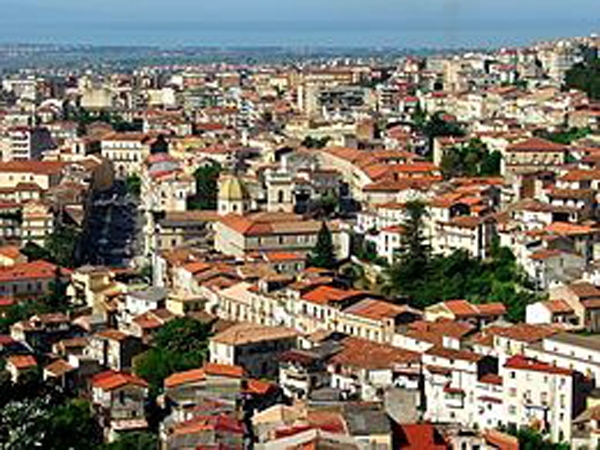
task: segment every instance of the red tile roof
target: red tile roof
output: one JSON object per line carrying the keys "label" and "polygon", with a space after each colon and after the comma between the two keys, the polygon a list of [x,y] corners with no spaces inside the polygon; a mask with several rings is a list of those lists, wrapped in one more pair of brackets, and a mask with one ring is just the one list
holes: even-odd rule
{"label": "red tile roof", "polygon": [[549,311],[555,314],[570,314],[574,312],[573,308],[564,300],[550,300],[542,303]]}
{"label": "red tile roof", "polygon": [[346,366],[369,370],[384,369],[392,369],[397,365],[401,365],[419,362],[422,356],[419,353],[402,349],[389,345],[376,343],[365,339],[351,337],[342,340],[342,350],[337,353],[329,360],[329,364],[336,365]]}
{"label": "red tile roof", "polygon": [[93,387],[106,391],[109,391],[120,388],[127,385],[133,385],[146,388],[148,385],[146,381],[135,375],[125,372],[119,372],[110,370],[98,374],[93,377],[91,382]]}
{"label": "red tile roof", "polygon": [[403,424],[398,426],[398,434],[399,436],[397,448],[403,450],[446,450],[449,446],[443,437],[435,428],[432,424]]}
{"label": "red tile roof", "polygon": [[482,359],[484,356],[470,351],[462,350],[457,350],[448,348],[441,346],[437,345],[424,352],[428,355],[432,356],[439,357],[451,360],[460,360],[472,362],[476,362]]}
{"label": "red tile roof", "polygon": [[491,327],[486,329],[486,332],[494,335],[528,343],[534,343],[551,336],[557,333],[557,330],[550,326],[542,325],[535,325],[522,323],[507,327]]}
{"label": "red tile roof", "polygon": [[241,366],[224,364],[206,363],[203,367],[204,373],[207,375],[220,376],[234,378],[243,378],[245,375],[245,370]]}
{"label": "red tile roof", "polygon": [[[33,262],[18,264],[8,267],[0,268],[0,282],[5,282],[32,279],[49,279],[55,277],[58,266],[46,261],[39,260]],[[60,270],[62,276],[68,275],[72,271],[62,268]]]}
{"label": "red tile roof", "polygon": [[532,358],[530,358],[520,355],[516,355],[507,360],[504,366],[505,368],[522,370],[542,372],[559,375],[567,375],[569,376],[573,374],[572,370],[557,367],[550,364],[544,363]]}
{"label": "red tile roof", "polygon": [[326,305],[332,303],[344,302],[344,301],[366,294],[364,291],[352,290],[347,290],[326,286],[320,286],[315,289],[310,291],[302,296],[303,300],[322,305]]}
{"label": "red tile roof", "polygon": [[55,175],[60,174],[65,167],[70,164],[60,161],[5,161],[0,163],[0,173],[6,172],[19,173],[17,172],[32,173],[39,175]]}
{"label": "red tile roof", "polygon": [[554,143],[550,141],[544,139],[538,138],[532,138],[522,141],[516,144],[510,145],[507,149],[508,152],[562,152],[567,151],[568,147],[561,144]]}
{"label": "red tile roof", "polygon": [[206,377],[203,368],[194,369],[182,372],[175,373],[166,378],[164,382],[165,387],[170,388],[176,387],[183,384],[199,382],[200,381],[204,381]]}
{"label": "red tile roof", "polygon": [[174,426],[173,433],[175,435],[183,435],[198,434],[206,432],[216,431],[220,433],[231,433],[241,435],[244,431],[242,424],[240,421],[232,417],[221,414],[222,415],[216,415],[198,416]]}
{"label": "red tile roof", "polygon": [[33,356],[29,355],[12,355],[7,358],[7,363],[13,365],[16,369],[21,370],[36,366],[37,364],[36,360]]}
{"label": "red tile roof", "polygon": [[452,300],[444,302],[444,304],[457,318],[466,317],[477,316],[479,313],[478,309],[466,300]]}
{"label": "red tile roof", "polygon": [[373,299],[365,299],[343,310],[347,313],[368,318],[373,320],[394,319],[398,316],[404,313],[410,313],[421,316],[421,312],[405,305],[397,305],[386,301]]}

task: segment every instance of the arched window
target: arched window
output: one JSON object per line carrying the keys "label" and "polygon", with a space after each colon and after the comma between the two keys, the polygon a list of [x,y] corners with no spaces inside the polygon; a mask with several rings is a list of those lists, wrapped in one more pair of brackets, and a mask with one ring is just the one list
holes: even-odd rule
{"label": "arched window", "polygon": [[283,190],[279,190],[278,193],[278,203],[283,203],[284,201],[284,192]]}

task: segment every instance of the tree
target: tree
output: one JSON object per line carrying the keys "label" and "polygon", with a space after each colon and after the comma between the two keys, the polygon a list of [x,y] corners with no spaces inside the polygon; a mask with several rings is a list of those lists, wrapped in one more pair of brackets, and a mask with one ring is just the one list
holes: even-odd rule
{"label": "tree", "polygon": [[65,312],[69,307],[67,295],[67,291],[68,283],[63,281],[60,267],[56,267],[54,279],[50,284],[50,293],[43,297],[41,301],[47,309],[54,312],[59,311]]}
{"label": "tree", "polygon": [[465,146],[447,149],[442,157],[441,164],[442,174],[446,180],[455,177],[466,176],[470,177],[477,176],[496,176],[500,174],[501,166],[501,155],[498,151],[490,152],[485,145],[479,139],[473,139]]}
{"label": "tree", "polygon": [[522,427],[517,430],[509,430],[509,433],[518,438],[519,444],[519,448],[525,450],[569,450],[569,445],[561,443],[553,443],[546,439],[538,432],[529,428]]}
{"label": "tree", "polygon": [[138,174],[131,174],[126,179],[126,186],[127,192],[131,195],[135,197],[139,197],[141,195],[141,191],[142,181]]}
{"label": "tree", "polygon": [[316,138],[312,136],[306,136],[300,145],[306,148],[310,148],[319,149],[326,147],[329,142],[332,139],[328,136],[327,136],[320,138]]}
{"label": "tree", "polygon": [[586,61],[574,65],[571,69],[566,72],[565,79],[565,86],[570,89],[577,89],[586,93],[593,100],[600,100],[600,59],[593,57]]}
{"label": "tree", "polygon": [[406,204],[406,212],[407,218],[402,225],[404,229],[400,241],[400,247],[396,260],[386,271],[388,281],[383,290],[392,295],[405,295],[413,298],[417,305],[422,302],[417,293],[422,291],[427,280],[431,261],[431,248],[424,235],[424,219],[427,215],[424,203],[417,201],[411,201]]}
{"label": "tree", "polygon": [[200,167],[195,171],[194,176],[196,180],[196,195],[188,199],[188,209],[195,210],[216,210],[217,206],[218,188],[218,179],[222,170],[221,164],[214,162],[209,165]]}
{"label": "tree", "polygon": [[52,450],[71,449],[75,450],[94,449],[101,443],[101,432],[92,415],[89,403],[78,399],[68,400],[55,393],[48,392],[42,393],[34,392],[25,398],[8,402],[0,411],[0,449],[23,450],[28,450],[32,448],[40,448]]}
{"label": "tree", "polygon": [[445,136],[449,136],[460,137],[465,135],[465,132],[457,123],[446,120],[443,112],[436,112],[426,121],[422,122],[421,124],[415,123],[415,127],[427,137],[428,141],[428,146],[430,153],[433,148],[433,142],[436,137]]}
{"label": "tree", "polygon": [[335,255],[335,250],[331,233],[325,222],[323,222],[320,230],[317,236],[317,241],[315,246],[309,256],[309,264],[315,267],[327,269],[332,269],[336,267],[337,263]]}
{"label": "tree", "polygon": [[74,268],[77,264],[76,257],[76,253],[81,236],[80,231],[74,227],[63,225],[58,225],[50,236],[46,240],[44,248],[48,252],[49,260],[63,267]]}
{"label": "tree", "polygon": [[149,450],[158,449],[158,438],[155,434],[148,432],[131,432],[129,433],[121,434],[118,439],[114,442],[105,446],[105,450]]}
{"label": "tree", "polygon": [[162,387],[163,380],[174,372],[200,367],[206,358],[208,347],[208,339],[210,335],[210,326],[190,318],[185,317],[175,319],[169,322],[158,331],[154,339],[152,348],[134,360],[134,372],[149,382],[151,392],[154,396]]}
{"label": "tree", "polygon": [[25,255],[29,262],[42,259],[47,260],[51,259],[50,253],[43,247],[29,240],[21,249],[21,253]]}

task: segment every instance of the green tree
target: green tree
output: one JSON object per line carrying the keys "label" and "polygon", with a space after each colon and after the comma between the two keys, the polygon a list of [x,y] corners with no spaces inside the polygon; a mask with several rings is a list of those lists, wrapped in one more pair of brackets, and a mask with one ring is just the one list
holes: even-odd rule
{"label": "green tree", "polygon": [[384,290],[393,295],[403,295],[411,297],[417,305],[423,300],[417,293],[423,292],[428,278],[428,273],[431,267],[431,248],[424,234],[424,220],[427,214],[425,204],[419,201],[411,201],[406,204],[406,219],[403,224],[404,231],[400,239],[400,248],[396,260],[386,271],[388,282]]}
{"label": "green tree", "polygon": [[222,169],[221,164],[214,162],[209,165],[199,167],[194,174],[196,181],[196,195],[188,199],[188,209],[195,210],[216,210],[217,206],[218,186],[218,179]]}
{"label": "green tree", "polygon": [[427,138],[429,151],[431,152],[433,148],[433,142],[436,137],[446,136],[461,137],[465,135],[465,132],[459,124],[446,120],[443,112],[437,112],[430,117],[428,121],[425,122],[417,129],[423,133]]}
{"label": "green tree", "polygon": [[101,442],[101,433],[92,415],[89,403],[81,400],[66,400],[57,398],[53,395],[44,393],[7,403],[0,412],[0,449],[21,450],[28,450],[32,448],[41,448],[51,450],[71,449],[76,450],[96,449]]}
{"label": "green tree", "polygon": [[523,450],[567,450],[570,448],[568,444],[562,443],[553,443],[546,439],[538,432],[529,428],[523,427],[516,430],[509,430],[509,433],[518,438],[519,444],[519,448]]}
{"label": "green tree", "polygon": [[29,262],[42,259],[47,260],[51,259],[50,253],[43,247],[38,245],[31,241],[28,241],[21,249],[21,253],[23,253],[27,258]]}
{"label": "green tree", "polygon": [[334,269],[337,265],[336,255],[331,232],[324,221],[317,236],[317,241],[315,246],[309,256],[309,264],[315,267],[327,269]]}
{"label": "green tree", "polygon": [[169,322],[158,331],[154,339],[152,348],[134,360],[134,372],[149,382],[152,393],[156,394],[162,387],[163,380],[172,373],[199,367],[205,361],[208,350],[208,339],[210,335],[210,326],[190,318],[185,317],[175,319]]}
{"label": "green tree", "polygon": [[49,255],[49,260],[63,267],[67,267],[71,268],[76,267],[77,263],[76,258],[76,253],[81,236],[80,230],[72,226],[62,225],[58,225],[51,235],[47,237],[44,247]]}
{"label": "green tree", "polygon": [[316,138],[312,136],[306,136],[300,145],[306,148],[318,149],[325,148],[331,139],[331,138],[327,136],[320,138]]}
{"label": "green tree", "polygon": [[593,100],[600,100],[600,59],[593,57],[586,61],[577,64],[567,71],[565,78],[565,85],[567,88],[580,90],[586,93]]}
{"label": "green tree", "polygon": [[447,149],[442,157],[441,164],[441,171],[445,179],[450,179],[454,177],[466,176],[470,177],[477,176],[496,176],[500,174],[501,168],[501,155],[498,151],[490,152],[485,145],[479,139],[473,139],[465,146]]}
{"label": "green tree", "polygon": [[131,432],[120,435],[116,441],[110,444],[104,445],[104,450],[149,450],[158,449],[158,439],[157,435],[149,432]]}
{"label": "green tree", "polygon": [[131,174],[126,179],[126,184],[127,192],[131,195],[138,198],[141,194],[142,181],[139,175],[135,174]]}

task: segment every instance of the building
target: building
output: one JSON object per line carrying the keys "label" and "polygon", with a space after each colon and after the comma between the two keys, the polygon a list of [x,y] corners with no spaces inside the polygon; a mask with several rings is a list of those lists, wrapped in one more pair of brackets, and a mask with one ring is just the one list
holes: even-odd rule
{"label": "building", "polygon": [[[243,216],[237,216],[231,215],[223,217],[215,226],[215,248],[225,254],[240,257],[253,253],[295,253],[306,254],[310,252],[316,244],[318,234],[323,225],[320,221],[304,220],[298,215],[282,213],[256,213]],[[349,246],[348,234],[342,229],[338,223],[332,222],[327,225],[330,230],[338,259],[348,258]]]}
{"label": "building", "polygon": [[242,323],[231,327],[211,338],[209,346],[210,356],[210,362],[219,364],[238,365],[244,368],[249,375],[255,378],[276,377],[278,373],[278,359],[281,354],[297,346],[298,333],[294,330],[281,327],[268,327],[246,323]]}
{"label": "building", "polygon": [[571,370],[566,369],[519,355],[508,359],[502,367],[501,374],[503,381],[505,394],[503,403],[508,426],[528,426],[548,435],[553,442],[570,442],[572,438],[572,422],[584,409],[583,395],[577,374]]}
{"label": "building", "polygon": [[9,157],[10,161],[23,161],[40,160],[45,152],[54,148],[54,142],[50,133],[46,128],[36,127],[14,127],[9,130],[8,134],[10,142]]}

